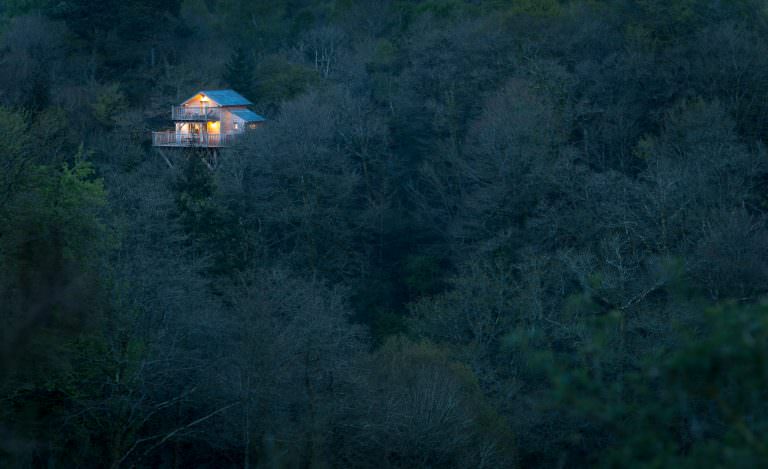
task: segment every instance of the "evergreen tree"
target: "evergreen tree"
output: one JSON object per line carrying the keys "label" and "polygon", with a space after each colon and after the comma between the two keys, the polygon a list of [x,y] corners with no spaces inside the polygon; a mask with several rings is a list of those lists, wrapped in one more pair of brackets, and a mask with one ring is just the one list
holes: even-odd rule
{"label": "evergreen tree", "polygon": [[251,53],[242,47],[237,47],[225,67],[223,78],[226,85],[250,99],[253,95],[254,81],[254,73],[255,63]]}

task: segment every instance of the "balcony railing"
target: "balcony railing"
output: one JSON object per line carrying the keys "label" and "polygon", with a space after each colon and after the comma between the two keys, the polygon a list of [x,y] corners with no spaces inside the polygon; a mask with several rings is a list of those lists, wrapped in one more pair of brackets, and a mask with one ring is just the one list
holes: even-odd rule
{"label": "balcony railing", "polygon": [[214,148],[230,146],[235,140],[238,134],[183,133],[172,131],[165,131],[161,132],[152,132],[153,146],[162,147],[207,147]]}
{"label": "balcony railing", "polygon": [[172,106],[172,120],[177,121],[219,121],[221,118],[221,109],[218,107],[196,106]]}

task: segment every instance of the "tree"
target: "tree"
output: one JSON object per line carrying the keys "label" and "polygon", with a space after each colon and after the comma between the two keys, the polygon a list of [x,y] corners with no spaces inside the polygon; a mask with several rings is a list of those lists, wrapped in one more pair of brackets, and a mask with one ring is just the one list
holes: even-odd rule
{"label": "tree", "polygon": [[240,46],[235,49],[225,67],[223,74],[223,81],[230,87],[246,97],[254,97],[254,80],[255,64],[253,58],[252,52]]}
{"label": "tree", "polygon": [[342,462],[360,467],[467,467],[496,467],[513,465],[514,451],[509,430],[483,399],[471,371],[450,359],[446,353],[426,342],[411,342],[402,338],[391,338],[371,359],[361,377],[356,399],[350,402],[349,413],[345,420],[350,423],[350,430],[341,434]]}
{"label": "tree", "polygon": [[712,308],[701,319],[699,330],[689,329],[681,334],[673,349],[662,348],[641,358],[637,368],[618,375],[607,373],[599,368],[607,363],[601,357],[610,357],[615,317],[597,326],[603,339],[575,352],[593,356],[593,360],[567,371],[553,361],[554,382],[561,402],[578,419],[591,422],[611,437],[605,441],[609,445],[601,455],[602,465],[611,466],[631,463],[642,467],[716,465],[754,465],[765,459],[765,442],[761,430],[765,424],[763,396],[765,374],[762,369],[765,350],[765,311],[763,307],[741,307],[731,305]]}
{"label": "tree", "polygon": [[277,270],[261,270],[242,277],[242,282],[232,293],[232,315],[227,327],[236,360],[230,371],[235,374],[225,381],[239,383],[235,389],[241,405],[234,428],[241,429],[240,435],[234,437],[242,448],[244,465],[307,465],[322,464],[333,460],[334,447],[333,434],[340,430],[342,413],[355,390],[351,385],[355,382],[365,337],[361,329],[348,323],[350,312],[345,308],[343,293],[337,289],[330,289],[316,281],[308,281],[290,277],[286,272]]}
{"label": "tree", "polygon": [[376,230],[381,228],[381,212],[386,206],[386,180],[378,179],[385,155],[381,148],[386,139],[385,130],[360,101],[339,89],[326,92],[312,92],[284,105],[280,119],[272,123],[235,151],[233,165],[242,162],[235,174],[224,169],[223,174],[237,178],[222,183],[223,195],[239,207],[236,211],[245,214],[244,222],[262,238],[259,243],[268,262],[278,259],[304,271],[324,274],[330,279],[351,278],[366,270],[367,254],[362,244],[375,237]]}
{"label": "tree", "polygon": [[[48,440],[53,448],[49,456],[54,457],[74,434],[66,434],[61,438],[45,433],[45,423],[61,422],[75,385],[71,383],[80,353],[70,348],[81,337],[97,332],[104,319],[106,282],[100,281],[104,260],[115,244],[114,233],[105,220],[103,209],[106,197],[102,181],[95,178],[92,166],[82,152],[74,158],[75,162],[57,167],[33,165],[21,173],[16,172],[16,185],[0,211],[0,220],[14,220],[0,231],[0,321],[3,333],[0,354],[0,393],[13,404],[7,412],[30,412],[38,417],[6,428],[18,441]],[[19,421],[4,414],[2,422]],[[32,453],[44,459],[45,452],[37,453],[32,445]]]}

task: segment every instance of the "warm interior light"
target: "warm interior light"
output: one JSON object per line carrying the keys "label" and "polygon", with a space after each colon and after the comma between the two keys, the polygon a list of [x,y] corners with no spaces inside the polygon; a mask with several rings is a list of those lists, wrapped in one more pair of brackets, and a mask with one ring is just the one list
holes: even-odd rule
{"label": "warm interior light", "polygon": [[209,100],[208,96],[202,95],[200,99],[201,102],[208,102]]}
{"label": "warm interior light", "polygon": [[219,132],[219,128],[220,122],[216,121],[217,122],[209,122],[207,123],[208,133],[217,133]]}

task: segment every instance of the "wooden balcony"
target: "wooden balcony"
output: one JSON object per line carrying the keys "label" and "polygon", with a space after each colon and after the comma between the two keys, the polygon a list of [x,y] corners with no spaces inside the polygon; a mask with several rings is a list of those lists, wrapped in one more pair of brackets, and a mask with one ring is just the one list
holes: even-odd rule
{"label": "wooden balcony", "polygon": [[221,108],[217,107],[195,106],[172,106],[172,120],[177,121],[217,121],[221,120]]}
{"label": "wooden balcony", "polygon": [[178,133],[174,131],[165,131],[161,132],[152,132],[152,138],[153,146],[158,147],[206,148],[218,148],[230,146],[237,139],[237,134],[215,134],[201,133],[197,134],[191,133]]}

